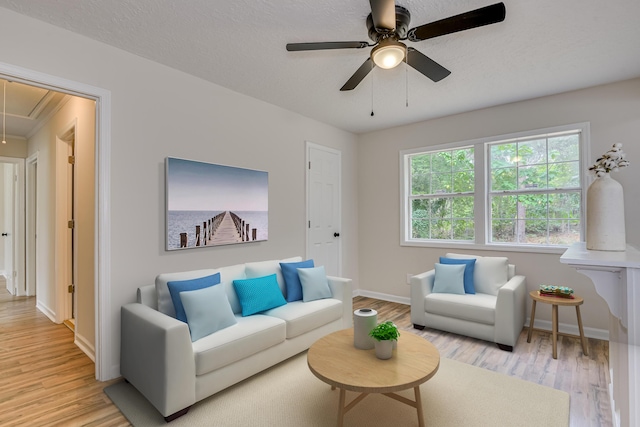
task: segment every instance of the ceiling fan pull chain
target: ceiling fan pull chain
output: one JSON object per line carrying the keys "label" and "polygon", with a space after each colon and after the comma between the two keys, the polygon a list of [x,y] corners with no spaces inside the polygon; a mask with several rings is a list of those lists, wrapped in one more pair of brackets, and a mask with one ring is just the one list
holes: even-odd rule
{"label": "ceiling fan pull chain", "polygon": [[408,87],[408,65],[407,60],[405,55],[405,74],[406,80],[405,78],[406,94],[406,106],[408,109],[408,96],[409,92]]}
{"label": "ceiling fan pull chain", "polygon": [[[371,115],[373,118],[374,114],[374,77],[372,72],[371,77]],[[373,61],[371,61],[371,69],[373,72],[374,66]]]}

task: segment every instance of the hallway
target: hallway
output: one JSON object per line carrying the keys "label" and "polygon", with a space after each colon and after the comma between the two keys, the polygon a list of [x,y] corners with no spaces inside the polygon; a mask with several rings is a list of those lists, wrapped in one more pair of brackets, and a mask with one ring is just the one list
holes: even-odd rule
{"label": "hallway", "polygon": [[102,390],[112,382],[96,382],[94,364],[73,342],[73,334],[65,325],[53,323],[35,308],[35,297],[14,297],[3,288],[0,292],[0,426],[128,426],[129,424]]}

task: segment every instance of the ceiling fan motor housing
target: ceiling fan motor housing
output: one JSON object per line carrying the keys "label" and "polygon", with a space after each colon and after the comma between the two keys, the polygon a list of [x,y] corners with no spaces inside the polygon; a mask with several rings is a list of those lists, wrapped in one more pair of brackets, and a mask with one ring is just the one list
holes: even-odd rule
{"label": "ceiling fan motor housing", "polygon": [[380,29],[376,29],[373,22],[372,14],[367,15],[366,23],[368,30],[368,34],[371,40],[377,43],[382,39],[395,36],[398,39],[404,39],[406,38],[411,17],[410,11],[401,6],[395,5],[396,19],[396,26],[395,30]]}

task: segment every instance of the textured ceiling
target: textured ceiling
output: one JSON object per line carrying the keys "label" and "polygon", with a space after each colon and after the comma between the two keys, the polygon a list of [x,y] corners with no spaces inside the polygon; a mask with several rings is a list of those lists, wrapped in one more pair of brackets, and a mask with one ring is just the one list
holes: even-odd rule
{"label": "textured ceiling", "polygon": [[[302,52],[286,52],[285,43],[320,41],[368,41],[365,19],[371,9],[368,0],[233,0],[226,2],[203,0],[177,1],[171,0],[0,0],[0,6],[42,20],[202,78],[239,92],[352,132],[359,133],[410,123],[471,110],[640,76],[640,0],[616,0],[606,3],[599,0],[504,0],[507,12],[505,22],[415,43],[407,43],[452,71],[451,75],[436,84],[403,64],[392,70],[375,69],[354,91],[341,93],[339,89],[368,56],[370,48],[360,49]],[[412,27],[492,4],[496,0],[395,0],[410,10]]]}

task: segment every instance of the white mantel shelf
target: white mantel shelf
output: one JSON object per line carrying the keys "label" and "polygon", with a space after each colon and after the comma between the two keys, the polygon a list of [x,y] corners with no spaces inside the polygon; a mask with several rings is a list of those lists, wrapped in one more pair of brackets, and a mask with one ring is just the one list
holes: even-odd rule
{"label": "white mantel shelf", "polygon": [[610,308],[609,335],[609,361],[611,376],[610,396],[611,394],[614,423],[620,427],[640,426],[640,251],[628,244],[626,250],[617,252],[587,250],[585,242],[573,244],[560,258],[560,262],[569,265],[592,280],[598,294],[604,298]]}

